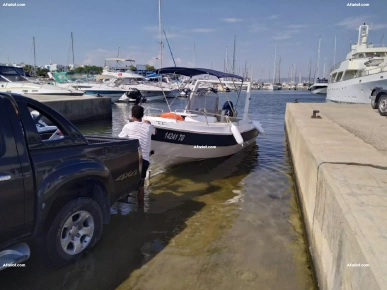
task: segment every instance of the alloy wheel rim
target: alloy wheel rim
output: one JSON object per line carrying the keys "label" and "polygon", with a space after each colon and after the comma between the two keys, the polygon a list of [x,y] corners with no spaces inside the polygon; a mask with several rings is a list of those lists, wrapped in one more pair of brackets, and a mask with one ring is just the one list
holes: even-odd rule
{"label": "alloy wheel rim", "polygon": [[61,231],[61,246],[64,251],[65,252],[70,255],[74,255],[78,254],[84,250],[89,244],[93,236],[94,232],[94,220],[92,216],[89,212],[85,211],[77,211],[68,218],[64,224]]}

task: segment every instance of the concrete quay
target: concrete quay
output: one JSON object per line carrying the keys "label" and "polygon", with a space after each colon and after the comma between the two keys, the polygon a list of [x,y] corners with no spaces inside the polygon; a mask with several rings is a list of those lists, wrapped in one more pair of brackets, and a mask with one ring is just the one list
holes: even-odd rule
{"label": "concrete quay", "polygon": [[47,95],[40,95],[24,94],[28,97],[34,99],[43,103],[47,105],[61,114],[74,123],[95,120],[112,118],[112,108],[111,99],[107,97],[79,96],[69,96]]}
{"label": "concrete quay", "polygon": [[[381,116],[368,105],[353,105],[326,103],[322,104],[297,103],[288,103],[286,109],[285,124],[298,190],[311,255],[320,289],[387,289],[387,141],[387,119]],[[319,110],[321,119],[310,118],[313,110]]]}

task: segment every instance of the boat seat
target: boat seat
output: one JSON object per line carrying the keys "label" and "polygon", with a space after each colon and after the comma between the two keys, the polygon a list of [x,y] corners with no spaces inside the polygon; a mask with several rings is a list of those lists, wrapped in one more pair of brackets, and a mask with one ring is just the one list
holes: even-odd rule
{"label": "boat seat", "polygon": [[203,115],[196,115],[198,116],[187,117],[185,118],[185,122],[194,122],[215,123],[217,122],[217,118],[213,116],[207,116],[207,118]]}

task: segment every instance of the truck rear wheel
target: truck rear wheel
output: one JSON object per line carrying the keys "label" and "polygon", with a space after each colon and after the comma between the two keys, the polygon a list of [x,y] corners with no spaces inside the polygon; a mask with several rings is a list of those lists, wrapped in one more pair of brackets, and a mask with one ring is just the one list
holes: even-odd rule
{"label": "truck rear wheel", "polygon": [[385,94],[383,95],[379,98],[378,107],[379,114],[382,116],[387,116],[387,95]]}
{"label": "truck rear wheel", "polygon": [[102,212],[98,204],[93,200],[89,198],[78,198],[78,199],[71,201],[64,206],[57,215],[50,227],[47,237],[47,244],[48,256],[52,265],[59,267],[80,259],[86,250],[94,246],[98,241],[102,235],[103,221],[103,217]]}

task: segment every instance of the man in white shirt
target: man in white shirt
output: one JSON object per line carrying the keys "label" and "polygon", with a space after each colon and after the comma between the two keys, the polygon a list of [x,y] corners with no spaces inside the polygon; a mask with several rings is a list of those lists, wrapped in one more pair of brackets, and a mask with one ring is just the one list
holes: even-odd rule
{"label": "man in white shirt", "polygon": [[140,188],[138,194],[138,202],[139,206],[142,206],[144,201],[144,182],[149,165],[150,150],[151,144],[151,135],[155,135],[156,131],[155,129],[148,120],[142,121],[144,113],[144,107],[135,104],[132,108],[132,121],[125,125],[119,135],[120,138],[127,138],[138,139],[141,147],[142,155],[143,159],[141,179],[141,183]]}

